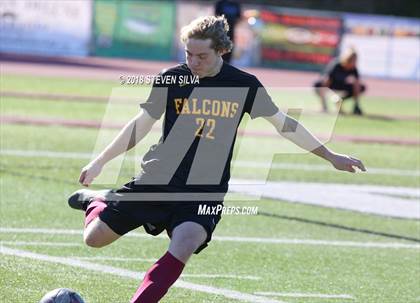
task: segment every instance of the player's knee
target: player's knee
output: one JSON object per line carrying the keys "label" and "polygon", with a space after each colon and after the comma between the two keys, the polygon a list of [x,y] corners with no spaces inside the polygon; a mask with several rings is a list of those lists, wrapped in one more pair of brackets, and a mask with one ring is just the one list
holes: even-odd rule
{"label": "player's knee", "polygon": [[192,255],[194,252],[200,245],[187,240],[183,245],[170,245],[169,250],[169,252],[173,255],[179,260],[185,264],[186,264],[188,260]]}
{"label": "player's knee", "polygon": [[193,253],[204,241],[206,239],[196,238],[186,238],[180,243],[183,243],[183,246],[181,247],[184,254],[189,255]]}
{"label": "player's knee", "polygon": [[314,86],[315,92],[317,95],[323,97],[325,95],[327,87],[326,89],[326,87],[318,86]]}
{"label": "player's knee", "polygon": [[85,244],[91,247],[99,248],[107,245],[111,243],[121,236],[117,234],[109,228],[107,224],[102,221],[98,218],[96,218],[85,228],[83,237]]}
{"label": "player's knee", "polygon": [[93,228],[88,228],[92,226],[90,226],[85,230],[84,235],[84,242],[87,246],[91,247],[98,248],[105,246],[107,243],[107,241],[105,241],[104,236],[105,236],[101,228],[100,224],[93,224],[95,225],[91,227]]}
{"label": "player's knee", "polygon": [[206,239],[207,233],[203,226],[197,224],[197,223],[188,222],[185,224],[191,224],[189,225],[185,225],[185,227],[189,227],[190,228],[185,228],[180,232],[175,233],[175,235],[178,240],[178,242],[187,244],[186,246],[190,247],[199,246]]}
{"label": "player's knee", "polygon": [[205,229],[201,226],[196,226],[199,224],[187,222],[184,226],[180,226],[180,228],[175,230],[172,236],[170,247],[170,251],[176,257],[185,263],[192,254],[196,251],[198,247],[203,244],[206,239],[207,235]]}
{"label": "player's knee", "polygon": [[104,242],[98,237],[99,236],[94,234],[96,233],[86,233],[84,236],[84,242],[87,246],[95,248],[99,248],[105,246]]}

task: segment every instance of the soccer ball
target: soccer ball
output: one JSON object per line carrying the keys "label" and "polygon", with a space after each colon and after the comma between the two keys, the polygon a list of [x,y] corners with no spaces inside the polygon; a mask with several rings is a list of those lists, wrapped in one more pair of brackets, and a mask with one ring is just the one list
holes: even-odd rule
{"label": "soccer ball", "polygon": [[84,301],[79,294],[74,291],[70,289],[64,288],[59,288],[51,291],[44,295],[44,296],[40,301],[39,303],[85,303]]}

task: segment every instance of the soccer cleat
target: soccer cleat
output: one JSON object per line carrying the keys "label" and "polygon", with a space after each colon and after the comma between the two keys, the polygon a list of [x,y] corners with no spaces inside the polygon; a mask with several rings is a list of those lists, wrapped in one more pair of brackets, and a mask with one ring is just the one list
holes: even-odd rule
{"label": "soccer cleat", "polygon": [[355,115],[363,115],[363,113],[360,107],[356,105],[354,108],[353,113]]}
{"label": "soccer cleat", "polygon": [[76,191],[69,197],[68,202],[69,206],[74,209],[84,210],[84,212],[87,208],[90,202],[96,197],[105,197],[108,192],[109,194],[110,190],[97,190],[81,189]]}

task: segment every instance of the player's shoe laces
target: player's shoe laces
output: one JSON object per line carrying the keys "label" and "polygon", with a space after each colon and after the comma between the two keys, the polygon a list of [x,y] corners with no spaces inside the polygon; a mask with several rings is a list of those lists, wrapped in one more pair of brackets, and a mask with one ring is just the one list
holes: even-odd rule
{"label": "player's shoe laces", "polygon": [[68,199],[68,203],[71,208],[82,210],[86,210],[90,202],[96,197],[105,197],[108,192],[109,194],[109,190],[97,190],[82,189],[75,191]]}

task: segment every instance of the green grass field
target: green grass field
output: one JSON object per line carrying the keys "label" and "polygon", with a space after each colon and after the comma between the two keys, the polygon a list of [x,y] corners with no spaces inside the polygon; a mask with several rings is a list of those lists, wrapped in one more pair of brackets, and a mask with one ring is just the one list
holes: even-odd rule
{"label": "green grass field", "polygon": [[[256,201],[242,200],[225,202],[234,206],[258,206],[259,215],[225,215],[214,232],[214,239],[204,251],[192,257],[185,269],[182,281],[195,284],[195,291],[186,283],[172,288],[162,302],[166,303],[229,302],[253,302],[252,295],[289,303],[355,302],[402,303],[420,302],[420,223],[416,220],[385,217],[337,209],[269,199]],[[89,248],[82,243],[83,214],[67,207],[66,197],[79,187],[77,180],[80,170],[88,161],[99,135],[111,138],[118,131],[79,127],[20,125],[3,123],[0,130],[1,140],[0,236],[2,255],[0,265],[1,302],[36,302],[49,290],[60,287],[76,289],[89,303],[128,302],[140,282],[123,271],[143,272],[166,251],[169,242],[166,237],[149,237],[141,229],[102,249]],[[331,170],[273,169],[268,174],[270,181],[286,181],[393,186],[419,188],[420,146],[340,142],[333,142],[327,145],[339,152],[353,155],[363,160],[368,169],[383,169],[383,173],[349,174]],[[107,113],[106,103],[1,97],[1,116],[101,121]],[[108,96],[117,83],[105,81],[38,77],[1,74],[0,91],[9,91]],[[371,136],[420,140],[420,120],[391,120],[363,117],[339,116],[333,132],[338,135]],[[282,163],[317,165],[327,164],[308,153],[286,153],[290,147],[271,137],[242,137],[237,144],[236,160]],[[389,100],[367,97],[362,100],[365,111],[372,115],[420,116],[419,100]],[[107,122],[122,123],[137,113],[138,104],[117,104],[113,105],[112,116],[105,116]],[[119,187],[137,172],[138,161],[125,160],[117,182],[111,187]],[[333,118],[313,115],[304,119],[315,133],[324,133]],[[235,166],[233,176],[239,178],[265,178],[265,169]],[[139,157],[159,138],[159,132],[153,131],[128,155]],[[280,97],[293,104],[293,98],[299,97],[312,106],[315,101],[313,94],[293,94],[289,92]],[[267,125],[257,120],[247,123],[248,129],[267,130]],[[410,172],[415,174],[386,174],[389,169]],[[208,292],[202,291],[204,285],[218,290]],[[420,203],[414,199],[407,199],[407,203]],[[232,290],[240,299],[232,299]],[[116,269],[112,275],[109,265]],[[418,239],[409,241],[402,237]]]}

